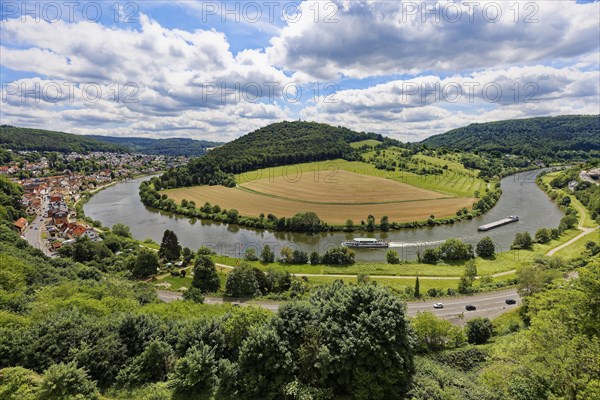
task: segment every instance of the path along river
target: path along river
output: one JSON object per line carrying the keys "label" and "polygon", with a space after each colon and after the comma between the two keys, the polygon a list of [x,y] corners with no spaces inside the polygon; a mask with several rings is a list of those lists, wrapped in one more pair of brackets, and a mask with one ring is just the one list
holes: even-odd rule
{"label": "path along river", "polygon": [[[248,247],[256,247],[259,254],[263,245],[268,244],[279,254],[279,250],[284,246],[305,251],[317,250],[322,254],[329,248],[339,245],[343,241],[355,236],[381,238],[391,242],[391,247],[399,253],[401,260],[416,260],[418,250],[422,253],[425,248],[435,246],[449,238],[459,238],[474,245],[484,236],[491,236],[498,252],[508,250],[516,232],[528,231],[533,235],[539,227],[557,227],[563,213],[558,208],[535,183],[535,177],[543,170],[536,170],[505,177],[501,182],[503,193],[496,206],[481,217],[449,225],[395,231],[368,233],[364,232],[350,233],[338,232],[313,235],[259,230],[201,220],[192,220],[147,208],[140,200],[138,190],[141,181],[151,177],[131,180],[114,185],[94,195],[84,207],[86,215],[110,227],[117,223],[123,223],[129,226],[134,237],[141,240],[151,238],[160,243],[164,230],[169,229],[176,233],[182,245],[195,249],[203,245],[213,248],[219,254],[240,257]],[[486,232],[477,232],[478,226],[504,218],[509,215],[518,215],[521,221]],[[356,261],[384,261],[386,249],[360,250],[356,252]]]}

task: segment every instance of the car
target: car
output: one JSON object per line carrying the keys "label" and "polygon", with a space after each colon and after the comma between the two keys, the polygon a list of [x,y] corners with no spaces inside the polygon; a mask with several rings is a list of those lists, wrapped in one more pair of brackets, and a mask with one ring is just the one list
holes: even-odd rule
{"label": "car", "polygon": [[433,303],[433,308],[440,309],[444,307],[442,303],[435,303],[434,305]]}
{"label": "car", "polygon": [[516,304],[516,300],[514,299],[506,299],[505,302],[506,304],[511,305]]}
{"label": "car", "polygon": [[467,311],[472,311],[476,310],[476,306],[472,305],[466,305],[466,307],[465,307]]}

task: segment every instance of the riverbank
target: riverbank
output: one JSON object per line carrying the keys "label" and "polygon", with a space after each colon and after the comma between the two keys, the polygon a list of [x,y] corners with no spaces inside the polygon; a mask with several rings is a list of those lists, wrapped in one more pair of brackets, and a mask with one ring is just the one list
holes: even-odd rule
{"label": "riverbank", "polygon": [[[139,181],[122,183],[94,195],[85,206],[86,215],[100,221],[106,226],[123,223],[129,226],[134,237],[140,240],[150,238],[159,243],[166,228],[176,232],[182,245],[194,249],[204,246],[211,247],[216,253],[241,258],[246,247],[261,248],[267,244],[278,254],[281,248],[288,247],[309,253],[313,251],[323,253],[328,249],[356,236],[372,237],[390,241],[402,261],[413,261],[428,248],[434,247],[448,238],[457,238],[474,246],[485,236],[491,236],[499,253],[509,249],[516,232],[528,231],[534,233],[537,229],[557,226],[562,216],[561,210],[535,185],[535,177],[539,170],[505,178],[502,182],[503,194],[495,207],[485,215],[453,224],[377,233],[327,232],[312,234],[274,232],[209,221],[190,219],[146,207],[139,199]],[[477,226],[515,214],[521,217],[520,222],[485,233],[477,232]],[[384,261],[387,249],[379,250],[357,250],[356,257],[357,262],[376,263]]]}

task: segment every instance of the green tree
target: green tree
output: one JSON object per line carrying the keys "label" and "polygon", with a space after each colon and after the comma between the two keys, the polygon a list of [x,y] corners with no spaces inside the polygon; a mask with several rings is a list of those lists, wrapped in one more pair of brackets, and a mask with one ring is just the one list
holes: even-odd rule
{"label": "green tree", "polygon": [[201,290],[193,286],[187,289],[183,294],[183,300],[187,300],[200,304],[204,303],[204,298],[203,294]]}
{"label": "green tree", "polygon": [[439,250],[438,248],[440,259],[448,261],[459,260],[465,260],[469,259],[473,257],[473,250],[471,245],[463,243],[462,241],[458,239],[450,238],[440,245]]}
{"label": "green tree", "polygon": [[161,340],[152,340],[147,346],[141,354],[131,360],[118,374],[117,381],[124,386],[137,386],[141,384],[165,380],[168,374],[172,369],[175,361],[174,352],[170,345]]}
{"label": "green tree", "polygon": [[417,337],[417,349],[421,352],[439,351],[440,350],[458,347],[464,343],[465,339],[462,329],[445,320],[439,318],[429,311],[418,313],[411,323]]}
{"label": "green tree", "polygon": [[179,259],[181,252],[181,247],[179,244],[178,239],[176,235],[173,231],[169,230],[165,230],[158,254],[160,258],[163,258],[167,260],[172,261]]}
{"label": "green tree", "polygon": [[390,225],[388,216],[383,216],[380,221],[380,227],[381,231],[386,232],[390,230]]}
{"label": "green tree", "polygon": [[336,247],[328,250],[323,256],[321,260],[323,264],[337,265],[354,264],[355,252],[345,247]]}
{"label": "green tree", "polygon": [[366,229],[368,232],[372,232],[376,229],[375,220],[374,216],[370,215],[369,215],[367,219],[367,222]]}
{"label": "green tree", "polygon": [[354,226],[354,222],[350,219],[348,219],[345,224],[344,231],[349,232],[353,232],[355,228]]}
{"label": "green tree", "polygon": [[535,237],[535,241],[538,243],[543,244],[548,243],[551,239],[549,230],[545,228],[539,228],[536,232]]}
{"label": "green tree", "polygon": [[483,317],[479,317],[467,321],[466,328],[466,334],[468,342],[474,344],[483,344],[487,342],[491,337],[493,332],[493,327],[492,323],[489,318]]}
{"label": "green tree", "polygon": [[194,270],[194,276],[192,280],[192,287],[197,288],[202,293],[213,293],[218,291],[220,287],[220,281],[213,260],[207,256],[198,256],[195,263]]}
{"label": "green tree", "polygon": [[522,233],[518,232],[515,236],[511,249],[522,250],[531,249],[533,245],[533,241],[529,233],[527,232]]}
{"label": "green tree", "polygon": [[131,271],[133,276],[139,278],[145,278],[156,274],[160,264],[157,255],[154,251],[147,249],[142,248],[137,255],[130,266]]}
{"label": "green tree", "polygon": [[244,259],[247,261],[256,261],[259,259],[256,253],[256,249],[252,247],[250,247],[245,251],[244,255]]}
{"label": "green tree", "polygon": [[39,395],[40,377],[34,372],[21,367],[13,367],[0,370],[0,398],[7,400],[39,400]]}
{"label": "green tree", "polygon": [[293,250],[289,247],[285,246],[281,248],[280,255],[281,256],[280,261],[286,263],[292,263],[293,261]]}
{"label": "green tree", "polygon": [[492,240],[488,235],[480,240],[476,247],[476,252],[479,257],[486,258],[493,257],[495,254],[495,248],[494,244]]}
{"label": "green tree", "polygon": [[74,362],[66,364],[62,363],[53,365],[48,368],[44,374],[40,390],[40,399],[51,400],[79,400],[98,399],[99,395],[95,384],[89,378],[87,373],[82,369],[78,368]]}
{"label": "green tree", "polygon": [[310,264],[313,265],[317,265],[321,262],[321,258],[318,252],[316,251],[312,251],[309,257]]}
{"label": "green tree", "polygon": [[436,249],[426,249],[423,254],[422,258],[422,262],[428,264],[435,264],[438,262],[439,258],[439,251]]}
{"label": "green tree", "polygon": [[256,278],[256,275],[254,271],[250,266],[242,265],[242,266],[234,268],[227,276],[225,287],[226,294],[233,297],[251,297],[260,293],[259,284]]}
{"label": "green tree", "polygon": [[414,290],[414,296],[415,298],[419,298],[421,297],[420,290],[420,286],[419,277],[417,276],[416,278]]}
{"label": "green tree", "polygon": [[176,394],[183,395],[202,395],[210,398],[215,391],[218,381],[217,377],[218,369],[218,362],[215,356],[215,351],[205,344],[188,348],[184,357],[180,358],[175,365],[174,372],[170,375],[168,385],[173,389]]}
{"label": "green tree", "polygon": [[393,250],[388,250],[386,254],[386,259],[387,263],[392,264],[398,264],[400,263],[400,259],[397,252]]}
{"label": "green tree", "polygon": [[265,245],[262,249],[260,258],[263,263],[271,263],[275,261],[275,255],[274,253],[268,245]]}
{"label": "green tree", "polygon": [[131,234],[130,229],[127,225],[120,223],[116,223],[112,228],[112,232],[117,235],[124,238],[131,238]]}

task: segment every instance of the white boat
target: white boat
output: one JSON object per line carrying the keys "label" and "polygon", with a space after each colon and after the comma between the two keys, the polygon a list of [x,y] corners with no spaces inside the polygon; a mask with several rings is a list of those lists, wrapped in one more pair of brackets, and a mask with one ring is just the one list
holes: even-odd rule
{"label": "white boat", "polygon": [[344,241],[341,245],[345,247],[360,248],[385,248],[389,247],[389,243],[384,240],[372,238],[353,238],[352,240]]}

